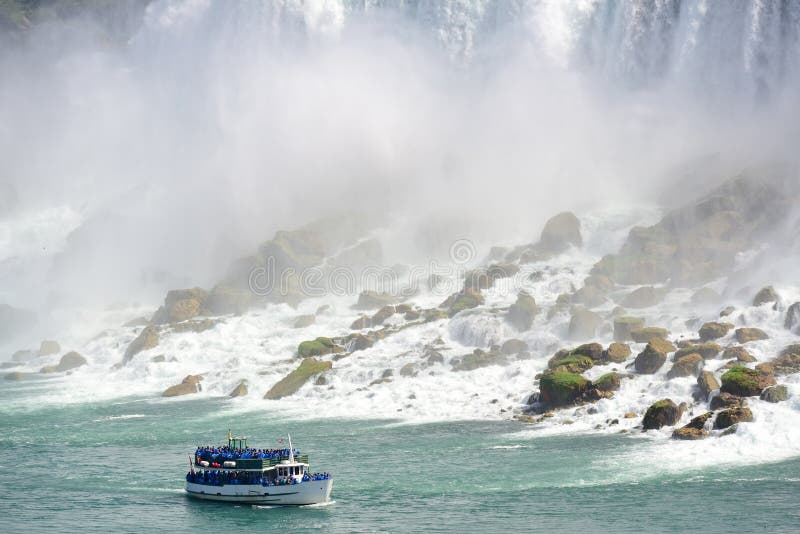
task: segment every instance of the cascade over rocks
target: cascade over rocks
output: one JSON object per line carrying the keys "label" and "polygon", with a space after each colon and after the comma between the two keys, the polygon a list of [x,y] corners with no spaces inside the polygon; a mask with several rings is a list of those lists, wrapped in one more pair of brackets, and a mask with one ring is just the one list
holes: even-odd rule
{"label": "cascade over rocks", "polygon": [[685,410],[685,404],[677,405],[670,399],[662,399],[651,405],[647,410],[644,416],[642,424],[644,431],[653,429],[657,430],[665,426],[672,426],[676,424]]}
{"label": "cascade over rocks", "polygon": [[353,308],[361,310],[367,310],[371,309],[382,308],[385,306],[397,304],[400,300],[393,295],[386,293],[382,293],[371,290],[366,290],[359,294],[358,303]]}
{"label": "cascade over rocks", "polygon": [[747,400],[742,397],[736,396],[726,392],[721,392],[721,393],[711,398],[709,405],[710,409],[713,410],[741,407],[747,406]]}
{"label": "cascade over rocks", "polygon": [[768,374],[742,366],[734,366],[722,375],[722,381],[721,392],[728,393],[742,397],[759,396],[765,387],[776,384],[774,377]]}
{"label": "cascade over rocks", "polygon": [[776,385],[765,388],[760,395],[760,399],[772,403],[776,403],[785,401],[789,398],[788,390],[787,386],[783,385]]}
{"label": "cascade over rocks", "polygon": [[45,373],[64,372],[86,365],[88,362],[82,355],[75,351],[71,351],[62,356],[58,364],[43,367],[40,371],[40,373]]}
{"label": "cascade over rocks", "polygon": [[709,307],[718,304],[722,299],[721,295],[716,291],[708,287],[704,287],[697,290],[690,298],[690,304],[695,307]]}
{"label": "cascade over rocks", "polygon": [[703,365],[704,361],[701,355],[694,353],[679,357],[675,360],[672,367],[667,374],[667,378],[670,379],[679,377],[694,376],[698,375]]}
{"label": "cascade over rocks", "polygon": [[210,315],[225,315],[229,314],[240,315],[244,313],[257,302],[257,296],[248,288],[238,288],[222,284],[219,284],[214,286],[204,302],[204,306]]}
{"label": "cascade over rocks", "polygon": [[786,329],[792,331],[795,335],[800,335],[800,302],[796,302],[789,307],[787,311],[785,320],[784,325]]}
{"label": "cascade over rocks", "polygon": [[484,298],[480,292],[473,289],[465,289],[457,293],[456,293],[447,298],[439,307],[447,310],[448,316],[451,317],[462,311],[476,307],[484,303]]}
{"label": "cascade over rocks", "polygon": [[734,407],[721,411],[717,416],[715,420],[714,427],[716,429],[723,429],[728,428],[740,422],[753,422],[753,415],[751,410],[746,407]]}
{"label": "cascade over rocks", "polygon": [[770,364],[775,375],[780,376],[800,372],[800,344],[793,344],[783,349],[777,358],[773,359]]}
{"label": "cascade over rocks", "polygon": [[229,393],[229,397],[233,398],[238,397],[246,396],[248,393],[248,383],[246,379],[242,379],[236,387]]}
{"label": "cascade over rocks", "polygon": [[314,376],[329,370],[332,368],[332,363],[328,361],[321,361],[311,357],[303,359],[298,367],[274,385],[264,396],[265,399],[269,399],[276,400],[293,394],[298,390],[310,379]]}
{"label": "cascade over rocks", "polygon": [[598,330],[603,323],[602,317],[598,314],[584,308],[576,308],[573,313],[568,328],[568,338],[574,340],[581,340],[595,337]]}
{"label": "cascade over rocks", "polygon": [[603,392],[612,392],[618,390],[621,384],[621,376],[615,372],[611,372],[600,376],[597,380],[592,383],[592,386]]}
{"label": "cascade over rocks", "polygon": [[564,252],[572,246],[580,248],[582,244],[582,237],[580,231],[580,221],[572,212],[562,212],[550,218],[546,223],[541,233],[539,242],[533,245],[518,247],[507,254],[505,258],[507,262],[518,261],[523,264],[538,261],[542,261]]}
{"label": "cascade over rocks", "polygon": [[159,342],[159,329],[155,326],[150,325],[143,328],[139,335],[132,341],[126,350],[123,359],[122,364],[125,365],[137,354],[142,351],[156,347]]}
{"label": "cascade over rocks", "polygon": [[301,315],[296,318],[293,324],[293,328],[298,329],[307,327],[315,324],[316,318],[315,314],[308,314],[304,315]]}
{"label": "cascade over rocks", "polygon": [[344,352],[344,348],[335,344],[330,338],[324,337],[319,337],[314,340],[301,342],[298,346],[297,352],[298,356],[302,357],[317,356],[335,353],[339,353]]}
{"label": "cascade over rocks", "polygon": [[755,296],[753,300],[753,306],[759,306],[763,304],[770,303],[774,303],[779,301],[779,296],[775,290],[772,286],[768,286],[761,289]]}
{"label": "cascade over rocks", "polygon": [[652,340],[639,355],[638,354],[634,362],[634,367],[637,372],[641,374],[654,374],[661,368],[666,361],[666,352],[662,350],[659,350],[657,342],[655,346]]}
{"label": "cascade over rocks", "polygon": [[187,375],[180,384],[175,385],[168,388],[162,393],[162,397],[171,397],[197,393],[202,390],[200,383],[204,378],[200,375]]}
{"label": "cascade over rocks", "polygon": [[686,425],[674,431],[672,435],[673,439],[688,440],[696,440],[708,437],[708,432],[705,428],[707,421],[713,416],[713,412],[707,412],[699,416],[695,417]]}
{"label": "cascade over rocks", "polygon": [[764,331],[758,328],[739,328],[735,330],[735,336],[738,342],[744,344],[752,341],[756,341],[768,339],[769,337]]}
{"label": "cascade over rocks", "polygon": [[720,385],[713,372],[706,370],[704,370],[699,373],[697,380],[697,384],[703,399],[706,400],[713,391],[720,389]]}
{"label": "cascade over rocks", "polygon": [[738,346],[729,346],[723,351],[722,358],[727,360],[734,359],[740,362],[749,363],[757,361],[744,347]]}

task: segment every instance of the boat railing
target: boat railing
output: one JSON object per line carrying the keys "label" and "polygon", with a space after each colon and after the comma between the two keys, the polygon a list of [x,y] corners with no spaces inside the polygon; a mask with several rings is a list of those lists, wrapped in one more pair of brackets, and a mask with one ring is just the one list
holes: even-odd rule
{"label": "boat railing", "polygon": [[[264,469],[278,465],[283,461],[288,460],[288,457],[274,457],[272,458],[244,459],[227,460],[219,461],[218,462],[222,468],[237,469],[244,469],[248,470],[257,469]],[[309,456],[306,454],[295,455],[295,462],[309,464]],[[204,466],[198,462],[194,464],[202,468],[206,468],[209,466]],[[234,465],[228,464],[230,467],[224,465],[228,462],[232,462]]]}

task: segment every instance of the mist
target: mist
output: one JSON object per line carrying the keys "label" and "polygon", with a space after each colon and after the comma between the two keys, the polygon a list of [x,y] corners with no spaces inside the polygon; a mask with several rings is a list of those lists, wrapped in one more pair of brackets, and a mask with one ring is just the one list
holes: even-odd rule
{"label": "mist", "polygon": [[212,285],[234,258],[247,254],[279,229],[293,228],[327,215],[355,209],[380,213],[407,224],[407,241],[397,254],[433,254],[420,235],[442,233],[432,244],[463,236],[483,245],[531,242],[547,218],[563,209],[582,211],[610,205],[674,206],[744,169],[793,158],[798,129],[796,13],[775,13],[767,2],[741,10],[724,3],[701,13],[693,2],[671,2],[644,14],[603,2],[499,2],[459,8],[460,3],[350,3],[227,2],[156,1],[113,14],[113,24],[88,12],[41,22],[22,32],[5,34],[0,59],[0,143],[4,200],[0,301],[24,308],[122,301],[158,302],[167,288]]}

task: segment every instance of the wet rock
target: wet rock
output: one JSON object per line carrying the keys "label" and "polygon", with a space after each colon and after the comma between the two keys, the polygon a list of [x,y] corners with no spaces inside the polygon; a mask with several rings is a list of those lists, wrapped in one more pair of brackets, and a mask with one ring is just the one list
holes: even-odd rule
{"label": "wet rock", "polygon": [[316,316],[313,314],[308,314],[304,315],[301,315],[296,318],[293,325],[293,328],[297,329],[301,328],[305,328],[314,324],[316,320]]}
{"label": "wet rock", "polygon": [[793,344],[783,349],[777,358],[773,359],[770,363],[773,369],[775,374],[780,376],[800,372],[800,344]]}
{"label": "wet rock", "polygon": [[197,393],[197,392],[201,391],[201,387],[200,383],[203,379],[202,375],[187,375],[180,384],[175,385],[168,388],[162,393],[162,397],[171,397]]}
{"label": "wet rock", "polygon": [[760,399],[772,403],[776,403],[785,401],[789,398],[788,390],[787,386],[783,385],[776,385],[765,388],[760,395]]}
{"label": "wet rock", "polygon": [[622,307],[635,309],[651,307],[657,305],[663,300],[666,291],[650,286],[643,286],[626,295],[621,302]]}
{"label": "wet rock", "polygon": [[328,385],[328,379],[324,376],[326,375],[321,375],[317,377],[317,378],[314,382],[315,387],[316,386],[321,386]]}
{"label": "wet rock", "polygon": [[480,349],[475,349],[472,353],[453,360],[452,365],[453,371],[472,371],[477,369],[494,365],[505,365],[507,362],[505,355],[497,351],[491,351],[487,352]]}
{"label": "wet rock", "polygon": [[609,345],[603,356],[604,360],[615,363],[621,363],[627,360],[633,352],[627,344],[614,342]]}
{"label": "wet rock", "polygon": [[166,295],[164,305],[158,309],[150,321],[155,324],[163,324],[184,321],[195,317],[201,314],[208,294],[205,290],[196,287],[189,289],[170,290]]}
{"label": "wet rock", "polygon": [[756,341],[768,339],[769,337],[764,331],[758,328],[739,328],[735,330],[735,336],[738,342],[744,344],[752,341]]}
{"label": "wet rock", "polygon": [[311,357],[304,359],[296,369],[291,372],[272,387],[264,396],[265,399],[279,399],[293,394],[298,390],[311,378],[332,368],[332,363],[327,361],[321,361]]}
{"label": "wet rock", "polygon": [[631,336],[634,342],[641,343],[647,343],[656,338],[665,339],[668,337],[669,333],[666,329],[658,327],[645,327],[631,331]]}
{"label": "wet rock", "polygon": [[699,329],[699,336],[702,341],[709,341],[721,338],[727,335],[728,331],[734,328],[734,325],[729,323],[711,322],[707,322]]}
{"label": "wet rock", "polygon": [[583,355],[590,358],[595,362],[600,362],[604,359],[603,354],[604,353],[602,345],[598,343],[587,343],[579,346],[570,352],[570,354],[575,355]]}
{"label": "wet rock", "polygon": [[381,325],[390,317],[396,313],[396,307],[392,305],[388,305],[383,307],[371,317],[371,321],[372,325],[376,326]]}
{"label": "wet rock", "polygon": [[694,440],[703,439],[708,436],[708,432],[705,428],[707,421],[713,416],[713,412],[707,412],[699,416],[695,417],[686,425],[674,431],[672,436],[674,439],[687,440]]}
{"label": "wet rock", "polygon": [[505,341],[502,345],[500,350],[503,354],[508,355],[518,354],[528,350],[528,345],[524,341],[517,339],[510,339]]}
{"label": "wet rock", "polygon": [[555,354],[548,362],[548,368],[552,370],[563,371],[574,373],[580,373],[594,366],[594,361],[588,356],[566,350],[562,350]]}
{"label": "wet rock", "polygon": [[42,373],[65,372],[82,366],[88,363],[86,359],[82,355],[75,351],[71,351],[62,356],[58,364],[57,365],[45,366],[39,371]]}
{"label": "wet rock", "polygon": [[680,418],[686,406],[682,404],[680,406],[676,405],[671,399],[662,399],[651,405],[647,410],[643,419],[643,430],[659,429],[665,426],[672,426],[676,424]]}
{"label": "wet rock", "polygon": [[755,296],[753,300],[753,306],[759,306],[763,304],[777,302],[779,298],[778,294],[772,286],[768,286],[761,289]]}
{"label": "wet rock", "polygon": [[159,329],[155,326],[146,326],[140,333],[130,344],[127,348],[122,361],[123,365],[128,363],[135,355],[142,351],[156,347],[159,342]]}
{"label": "wet rock", "polygon": [[740,362],[749,363],[757,361],[744,347],[738,346],[730,346],[725,348],[722,355],[722,359],[735,359]]}
{"label": "wet rock", "polygon": [[603,323],[602,317],[596,313],[583,308],[579,308],[574,311],[569,324],[568,333],[569,339],[577,340],[594,338],[598,330]]}
{"label": "wet rock", "polygon": [[514,304],[511,305],[506,316],[506,320],[519,331],[524,331],[529,330],[538,311],[535,300],[531,295],[524,291],[520,291]]}
{"label": "wet rock", "polygon": [[733,306],[729,306],[720,311],[719,316],[721,318],[726,317],[731,315],[735,312],[735,308]]}
{"label": "wet rock", "polygon": [[789,330],[798,335],[800,335],[800,302],[796,302],[789,307],[787,311],[786,317],[784,323],[785,328]]}
{"label": "wet rock", "polygon": [[763,390],[765,388],[776,383],[773,376],[742,366],[734,366],[722,375],[722,382],[721,391],[742,397],[759,396]]}
{"label": "wet rock", "polygon": [[636,317],[624,317],[616,317],[613,322],[614,336],[614,340],[621,342],[633,340],[632,333],[634,331],[639,330],[644,328],[644,319]]}
{"label": "wet rock", "polygon": [[359,333],[355,333],[347,336],[344,340],[344,348],[346,352],[354,352],[368,349],[374,345],[375,341],[372,337]]}
{"label": "wet rock", "polygon": [[710,399],[709,406],[711,410],[718,410],[723,409],[743,407],[747,406],[747,401],[743,398],[726,392],[722,392]]}
{"label": "wet rock", "polygon": [[151,363],[165,363],[166,359],[165,355],[161,354],[153,357],[150,360]]}
{"label": "wet rock", "polygon": [[634,367],[639,374],[654,374],[661,368],[666,361],[666,353],[656,348],[651,341],[640,354],[638,354],[634,362]]}
{"label": "wet rock", "polygon": [[213,319],[205,318],[203,319],[188,320],[180,323],[173,323],[170,328],[173,333],[185,333],[189,332],[194,333],[199,333],[213,328],[221,321]]}
{"label": "wet rock", "polygon": [[753,415],[750,409],[746,407],[736,407],[721,411],[717,416],[714,425],[714,429],[725,429],[741,422],[753,422]]}
{"label": "wet rock", "polygon": [[573,404],[582,398],[592,383],[580,375],[575,373],[556,371],[546,371],[540,378],[540,398],[545,405],[551,407],[561,407]]}
{"label": "wet rock", "polygon": [[447,314],[450,318],[462,311],[474,308],[484,303],[484,298],[480,292],[472,289],[464,289],[458,293],[451,295],[438,307],[447,309]]}
{"label": "wet rock", "polygon": [[121,326],[125,327],[139,327],[146,326],[151,322],[145,317],[141,316],[130,320],[126,322]]}
{"label": "wet rock", "polygon": [[618,390],[621,384],[621,378],[619,374],[614,372],[610,372],[599,377],[592,385],[601,391],[610,392]]}
{"label": "wet rock", "polygon": [[582,238],[580,230],[580,222],[576,216],[570,212],[562,212],[550,218],[546,223],[541,233],[539,244],[546,251],[552,253],[561,253],[571,246],[582,247]]}
{"label": "wet rock", "polygon": [[697,380],[697,384],[703,399],[707,399],[712,392],[719,389],[720,385],[713,372],[706,370],[702,370],[698,376]]}
{"label": "wet rock", "polygon": [[668,379],[690,376],[697,376],[704,363],[703,357],[698,354],[694,353],[682,356],[674,361],[672,368],[668,371],[667,376]]}
{"label": "wet rock", "polygon": [[582,304],[588,308],[592,308],[603,305],[607,301],[606,294],[600,289],[593,286],[584,286],[575,292],[572,297],[571,302],[578,304]]}
{"label": "wet rock", "polygon": [[35,359],[38,355],[36,351],[30,350],[19,350],[14,352],[11,358],[13,362],[26,362]]}
{"label": "wet rock", "polygon": [[367,310],[365,309],[376,309],[384,307],[384,306],[397,304],[399,300],[393,295],[370,290],[364,290],[359,296],[357,303],[354,307],[357,309]]}
{"label": "wet rock", "polygon": [[332,307],[328,304],[322,304],[324,305],[319,306],[315,312],[315,315],[319,315],[324,314],[330,311]]}
{"label": "wet rock", "polygon": [[372,322],[370,317],[362,315],[353,322],[349,327],[353,330],[360,330],[372,327]]}
{"label": "wet rock", "polygon": [[437,364],[444,364],[444,359],[443,355],[439,352],[434,350],[431,350],[425,353],[426,361],[426,365],[430,366]]}
{"label": "wet rock", "polygon": [[676,351],[676,346],[669,341],[663,338],[656,337],[649,340],[648,344],[657,350],[666,354],[672,352]]}
{"label": "wet rock", "polygon": [[722,347],[718,344],[713,342],[702,343],[692,344],[687,347],[679,349],[674,355],[673,359],[679,358],[687,354],[696,353],[701,355],[706,360],[715,358],[722,351]]}
{"label": "wet rock", "polygon": [[242,379],[239,383],[229,394],[229,397],[233,398],[238,397],[246,396],[248,393],[248,384],[247,380]]}
{"label": "wet rock", "polygon": [[246,312],[256,301],[256,297],[249,288],[244,289],[222,284],[218,284],[213,288],[204,302],[204,306],[208,313],[214,315],[224,315],[231,314],[240,315]]}
{"label": "wet rock", "polygon": [[4,374],[4,379],[10,381],[18,381],[23,380],[28,377],[34,373],[28,373],[17,371],[8,373]]}
{"label": "wet rock", "polygon": [[57,354],[62,350],[58,342],[53,340],[45,340],[41,342],[40,347],[38,353],[39,356],[46,356],[50,355]]}
{"label": "wet rock", "polygon": [[329,338],[325,337],[319,337],[314,340],[301,342],[298,346],[298,356],[306,358],[312,356],[317,356],[335,353],[339,353],[344,352],[344,348],[337,345]]}
{"label": "wet rock", "polygon": [[412,363],[407,363],[400,368],[399,372],[400,376],[407,377],[413,377],[417,375],[417,371],[416,366]]}

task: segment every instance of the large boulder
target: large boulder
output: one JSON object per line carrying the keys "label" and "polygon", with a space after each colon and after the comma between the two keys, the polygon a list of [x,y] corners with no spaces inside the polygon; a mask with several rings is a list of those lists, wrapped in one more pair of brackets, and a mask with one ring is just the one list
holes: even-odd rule
{"label": "large boulder", "polygon": [[734,325],[729,323],[713,322],[710,322],[703,324],[698,333],[701,341],[709,341],[718,339],[724,337],[730,330],[734,328]]}
{"label": "large boulder", "polygon": [[588,356],[564,350],[557,352],[548,362],[548,368],[553,370],[570,372],[571,373],[580,373],[594,366],[594,361]]}
{"label": "large boulder", "polygon": [[738,342],[744,344],[752,341],[756,341],[768,339],[769,337],[764,331],[758,328],[739,328],[735,330],[735,336]]}
{"label": "large boulder", "polygon": [[568,339],[579,340],[593,338],[596,334],[603,322],[602,316],[584,308],[576,308],[573,313],[568,328]]}
{"label": "large boulder", "polygon": [[699,354],[706,360],[715,358],[722,351],[722,347],[718,344],[713,342],[708,342],[702,343],[691,344],[676,351],[672,359],[677,359],[685,355],[694,353]]}
{"label": "large boulder", "polygon": [[383,293],[371,290],[366,290],[359,294],[358,300],[354,308],[364,310],[381,308],[388,305],[393,305],[398,303],[399,299],[393,295],[388,293]]}
{"label": "large boulder", "polygon": [[525,342],[519,339],[513,339],[513,338],[505,341],[502,345],[500,350],[503,354],[508,355],[518,354],[527,351],[529,347]]}
{"label": "large boulder", "polygon": [[449,317],[453,317],[458,313],[465,310],[474,308],[483,304],[484,302],[484,298],[480,292],[476,290],[467,288],[448,297],[439,307],[446,309]]}
{"label": "large boulder", "polygon": [[708,396],[714,391],[719,389],[720,385],[713,372],[706,370],[704,370],[699,373],[697,380],[697,384],[703,399],[708,399]]}
{"label": "large boulder", "polygon": [[691,376],[697,376],[703,365],[704,361],[701,355],[695,353],[685,355],[675,360],[672,367],[667,374],[668,379]]}
{"label": "large boulder", "polygon": [[293,328],[298,329],[307,327],[315,324],[316,318],[315,314],[307,314],[301,315],[296,317],[293,324]]}
{"label": "large boulder", "polygon": [[672,426],[676,424],[680,418],[685,408],[685,404],[677,405],[670,399],[662,399],[652,404],[647,410],[643,419],[643,431],[655,429],[659,429],[665,426]]}
{"label": "large boulder", "polygon": [[673,439],[686,440],[694,440],[703,439],[708,436],[708,432],[705,428],[707,421],[713,416],[713,412],[707,412],[699,416],[695,417],[686,425],[674,431],[672,435]]}
{"label": "large boulder", "polygon": [[722,392],[711,398],[709,402],[709,406],[711,410],[716,410],[733,408],[744,407],[748,404],[746,399],[726,392]]}
{"label": "large boulder", "polygon": [[800,335],[800,302],[796,302],[789,307],[787,311],[784,323],[785,328],[789,330],[798,335]]}
{"label": "large boulder", "polygon": [[298,356],[306,358],[312,356],[317,356],[335,353],[339,353],[344,352],[344,348],[337,345],[330,338],[324,337],[319,337],[314,340],[301,342],[298,346],[297,352]]}
{"label": "large boulder", "polygon": [[550,218],[546,223],[541,233],[539,245],[543,250],[552,253],[558,253],[562,252],[571,246],[582,247],[582,238],[580,230],[580,222],[576,216],[570,212],[562,212]]}
{"label": "large boulder", "polygon": [[724,349],[722,356],[722,360],[723,359],[729,360],[734,359],[740,362],[749,363],[757,361],[744,347],[740,346],[729,346]]}
{"label": "large boulder", "polygon": [[168,388],[162,393],[162,397],[171,397],[197,393],[197,392],[201,391],[201,387],[200,383],[204,378],[200,375],[187,375],[180,384],[175,385]]}
{"label": "large boulder", "polygon": [[[631,333],[634,331],[644,328],[644,319],[636,317],[630,317],[624,316],[615,318],[613,324],[614,340],[620,342],[633,340]],[[644,342],[650,341],[648,339]]]}
{"label": "large boulder", "polygon": [[728,428],[740,422],[753,422],[753,415],[751,410],[746,407],[738,407],[724,410],[717,414],[714,424],[714,429],[723,429]]}
{"label": "large boulder", "polygon": [[314,358],[305,358],[296,369],[291,372],[277,383],[265,394],[264,398],[273,400],[282,398],[293,394],[298,390],[311,378],[332,368],[332,363],[327,361],[321,361]]}
{"label": "large boulder", "polygon": [[620,303],[623,307],[636,309],[641,308],[645,308],[657,305],[663,300],[666,291],[650,286],[644,286],[633,291],[624,297]]}
{"label": "large boulder", "polygon": [[540,378],[540,398],[545,405],[549,407],[561,407],[571,405],[579,401],[586,392],[592,383],[580,374],[560,371],[546,371]]}
{"label": "large boulder", "polygon": [[770,303],[774,303],[778,301],[779,297],[775,289],[771,286],[767,286],[758,291],[753,300],[753,306],[759,306],[763,304]]}
{"label": "large boulder", "polygon": [[630,346],[623,343],[614,342],[609,345],[608,349],[604,352],[603,359],[613,363],[621,363],[627,360],[632,353]]}
{"label": "large boulder", "polygon": [[229,394],[229,397],[233,398],[238,397],[246,396],[248,393],[248,384],[247,380],[243,379],[239,383]]}
{"label": "large boulder", "polygon": [[771,403],[775,403],[785,401],[788,399],[789,395],[787,386],[783,385],[775,385],[766,388],[762,391],[760,395],[760,399]]}
{"label": "large boulder", "polygon": [[774,377],[768,374],[742,366],[734,366],[722,375],[722,381],[721,392],[728,393],[742,397],[759,396],[765,387],[776,384]]}
{"label": "large boulder", "polygon": [[204,306],[210,315],[224,315],[231,314],[240,315],[247,311],[256,301],[256,295],[248,288],[239,288],[222,284],[214,286],[204,302]]}
{"label": "large boulder", "polygon": [[53,340],[43,340],[40,345],[38,352],[38,356],[46,356],[50,355],[57,354],[62,350],[58,342]]}
{"label": "large boulder", "polygon": [[647,343],[656,338],[665,339],[668,337],[669,333],[666,329],[659,327],[645,327],[633,330],[629,333],[634,342],[639,343]]}
{"label": "large boulder", "polygon": [[666,352],[659,349],[657,344],[655,344],[651,341],[642,352],[638,354],[634,362],[634,367],[637,372],[641,374],[654,374],[661,368],[666,361]]}
{"label": "large boulder", "polygon": [[770,362],[775,374],[780,376],[800,372],[800,344],[793,344],[783,349],[778,357],[777,357]]}
{"label": "large boulder", "polygon": [[180,322],[193,318],[203,313],[204,303],[209,294],[204,290],[196,287],[189,289],[169,290],[165,298],[164,305],[157,310],[151,321],[155,324],[162,324]]}
{"label": "large boulder", "polygon": [[524,291],[520,291],[514,304],[511,305],[506,316],[506,320],[519,331],[526,331],[530,329],[538,310],[534,298],[528,293]]}
{"label": "large boulder", "polygon": [[617,373],[611,372],[600,376],[597,380],[593,381],[592,386],[600,391],[611,392],[618,390],[621,384],[621,376]]}
{"label": "large boulder", "polygon": [[452,363],[452,367],[453,371],[472,371],[477,369],[494,365],[505,365],[507,362],[506,356],[501,352],[496,350],[484,351],[480,349],[476,349],[471,353],[463,356],[459,358],[455,358]]}
{"label": "large boulder", "polygon": [[65,372],[82,366],[88,363],[86,359],[82,355],[75,351],[71,351],[62,356],[58,364],[56,365],[46,366],[42,368],[40,372],[42,373]]}
{"label": "large boulder", "polygon": [[153,325],[143,328],[139,335],[133,340],[127,348],[123,358],[123,365],[128,363],[135,355],[142,351],[156,347],[159,342],[159,329]]}

